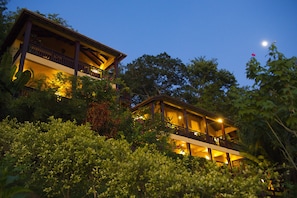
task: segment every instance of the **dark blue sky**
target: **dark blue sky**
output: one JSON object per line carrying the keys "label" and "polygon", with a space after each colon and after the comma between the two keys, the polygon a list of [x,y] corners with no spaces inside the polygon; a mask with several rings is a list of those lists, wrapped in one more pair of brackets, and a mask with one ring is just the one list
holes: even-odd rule
{"label": "dark blue sky", "polygon": [[124,65],[131,62],[144,54],[155,55],[164,52],[168,53],[172,58],[179,58],[186,64],[196,57],[204,56],[208,59],[216,58],[220,69],[226,69],[234,74],[240,85],[252,85],[245,77],[245,67],[253,52],[259,60],[264,63],[269,48],[261,46],[262,40],[267,40],[270,44],[275,41],[278,49],[288,57],[297,56],[297,0],[291,0],[175,0],[74,0],[10,0],[8,7],[10,11],[15,11],[17,7],[26,8],[33,11],[37,10],[45,14],[56,13],[63,18],[76,30],[81,33],[128,55],[123,61]]}

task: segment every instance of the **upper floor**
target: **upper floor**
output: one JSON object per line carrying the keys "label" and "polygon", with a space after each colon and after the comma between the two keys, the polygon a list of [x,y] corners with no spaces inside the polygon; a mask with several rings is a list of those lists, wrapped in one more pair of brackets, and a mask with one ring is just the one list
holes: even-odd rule
{"label": "upper floor", "polygon": [[24,8],[13,26],[0,49],[0,55],[9,50],[13,57],[13,63],[18,66],[19,70],[31,69],[34,73],[34,78],[38,78],[38,76],[46,76],[47,78],[51,78],[59,72],[63,72],[65,75],[88,76],[95,78],[101,78],[106,70],[113,69],[113,75],[116,75],[119,62],[125,58],[125,54],[96,41],[77,32],[69,28],[63,26],[38,14],[25,9]]}

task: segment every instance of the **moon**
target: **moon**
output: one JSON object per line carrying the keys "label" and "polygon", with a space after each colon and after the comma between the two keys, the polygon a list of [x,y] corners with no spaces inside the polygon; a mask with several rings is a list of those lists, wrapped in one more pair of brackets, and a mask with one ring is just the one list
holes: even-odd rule
{"label": "moon", "polygon": [[263,47],[267,47],[268,45],[268,43],[265,39],[264,42],[263,40],[261,44]]}

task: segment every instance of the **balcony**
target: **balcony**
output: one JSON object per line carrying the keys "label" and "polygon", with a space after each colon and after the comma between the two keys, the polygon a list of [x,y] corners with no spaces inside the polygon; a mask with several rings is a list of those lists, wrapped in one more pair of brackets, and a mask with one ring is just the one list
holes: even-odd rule
{"label": "balcony", "polygon": [[[58,52],[48,48],[38,45],[31,43],[30,42],[27,52],[29,53],[45,59],[62,65],[70,68],[74,69],[74,59],[64,55],[64,54]],[[78,71],[97,78],[101,78],[102,76],[102,70],[96,67],[90,65],[86,63],[79,61],[78,64]],[[15,61],[19,56],[22,49],[22,45],[21,44],[20,48],[15,55],[13,61]]]}
{"label": "balcony", "polygon": [[240,145],[230,141],[217,138],[207,135],[206,134],[193,131],[191,132],[187,132],[185,128],[179,127],[177,128],[176,129],[175,134],[178,135],[193,139],[207,143],[217,145],[226,148],[234,150],[239,151],[240,147]]}

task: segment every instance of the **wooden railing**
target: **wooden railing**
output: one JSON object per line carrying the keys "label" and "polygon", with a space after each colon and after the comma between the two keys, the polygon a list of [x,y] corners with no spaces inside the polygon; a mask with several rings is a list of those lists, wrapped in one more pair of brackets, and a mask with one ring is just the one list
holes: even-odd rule
{"label": "wooden railing", "polygon": [[[54,62],[68,67],[74,69],[74,59],[64,55],[64,54],[58,52],[48,48],[46,48],[42,46],[31,43],[30,42],[27,52],[43,58]],[[85,73],[98,78],[102,77],[102,70],[101,70],[97,68],[95,69],[99,72],[93,72],[92,69],[93,66],[89,65],[86,63],[79,61],[78,64],[78,71]],[[22,45],[14,57],[14,62],[18,57],[22,49]]]}
{"label": "wooden railing", "polygon": [[205,133],[196,132],[190,131],[192,132],[187,132],[185,128],[179,127],[177,128],[176,129],[175,134],[193,139],[204,142],[216,145],[227,148],[231,149],[236,150],[238,151],[240,148],[241,147],[237,144],[233,142],[227,140],[219,139],[217,140],[219,141],[215,141],[215,137],[204,134]]}

